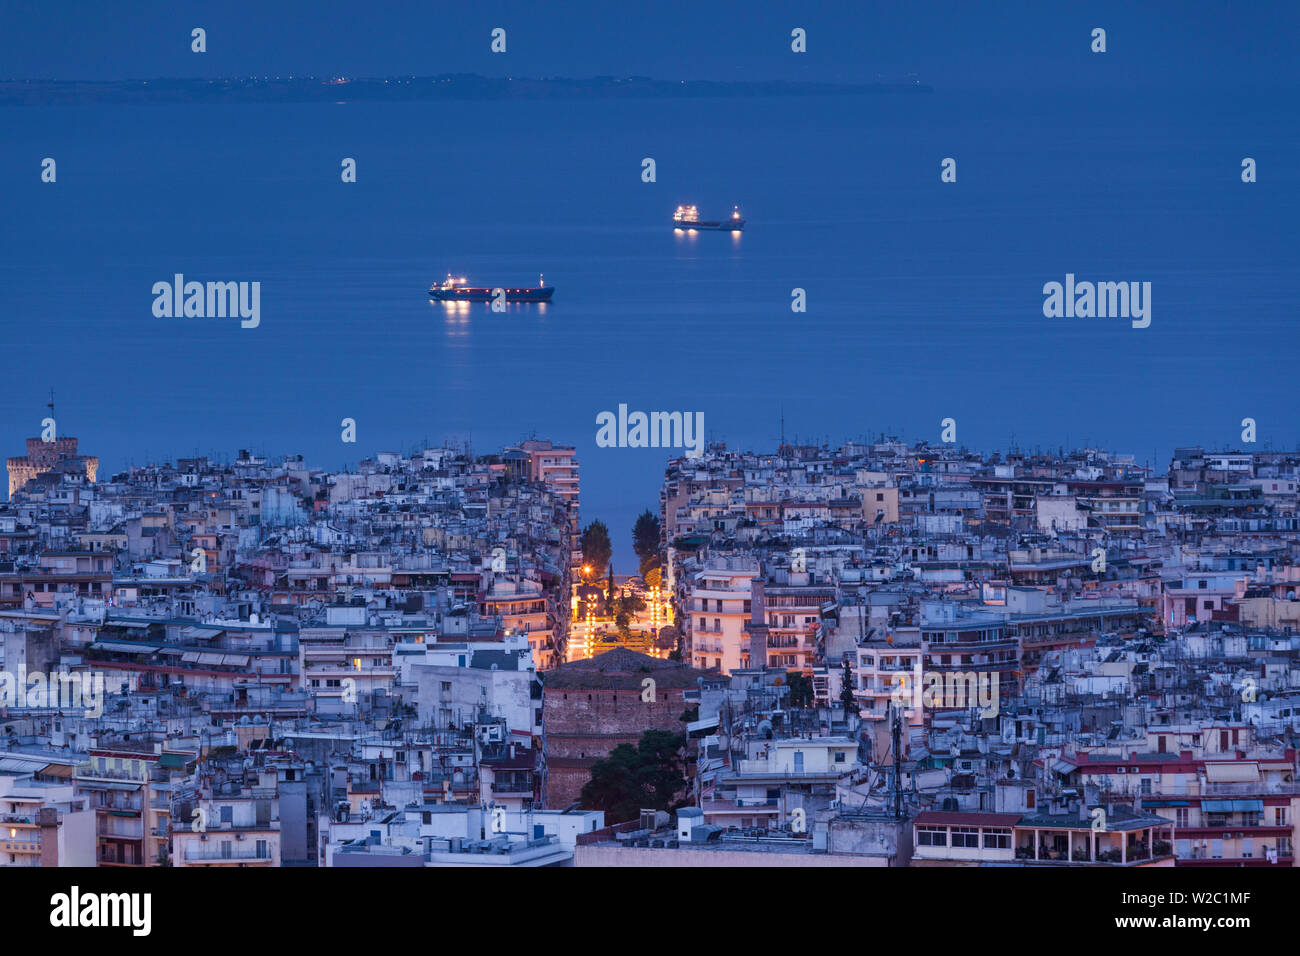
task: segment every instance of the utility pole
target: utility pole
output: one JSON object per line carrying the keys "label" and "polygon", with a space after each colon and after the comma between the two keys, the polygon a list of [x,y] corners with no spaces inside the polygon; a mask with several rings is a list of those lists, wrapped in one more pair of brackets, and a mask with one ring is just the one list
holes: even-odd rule
{"label": "utility pole", "polygon": [[894,816],[896,820],[902,820],[901,763],[901,716],[895,707],[892,731],[892,746],[894,753],[892,773],[892,783],[894,794]]}

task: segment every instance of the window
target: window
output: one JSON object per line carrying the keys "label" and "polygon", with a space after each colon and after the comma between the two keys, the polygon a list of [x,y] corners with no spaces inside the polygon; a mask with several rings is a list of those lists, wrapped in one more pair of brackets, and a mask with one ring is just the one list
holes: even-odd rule
{"label": "window", "polygon": [[951,827],[952,837],[952,846],[957,847],[979,848],[979,833],[977,828],[973,827]]}
{"label": "window", "polygon": [[947,833],[946,828],[917,826],[917,839],[918,845],[925,846],[947,846]]}
{"label": "window", "polygon": [[1285,807],[1274,807],[1274,826],[1285,826],[1287,822],[1286,818],[1287,812]]}
{"label": "window", "polygon": [[1189,810],[1185,807],[1176,808],[1176,826],[1182,828],[1189,826]]}
{"label": "window", "polygon": [[1011,830],[1001,829],[986,829],[983,833],[983,846],[987,849],[1008,849],[1010,846]]}

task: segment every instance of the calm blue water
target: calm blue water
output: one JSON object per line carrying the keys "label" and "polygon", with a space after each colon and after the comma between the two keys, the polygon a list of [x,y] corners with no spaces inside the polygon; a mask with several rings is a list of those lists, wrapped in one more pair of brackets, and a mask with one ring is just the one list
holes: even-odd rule
{"label": "calm blue water", "polygon": [[[836,442],[888,432],[937,441],[941,418],[957,418],[959,442],[977,448],[1105,444],[1163,465],[1175,444],[1236,445],[1243,416],[1258,419],[1261,442],[1292,446],[1300,435],[1294,407],[1299,283],[1295,266],[1297,127],[1288,101],[1244,96],[1201,99],[1125,94],[963,95],[940,91],[928,96],[714,100],[4,109],[1,288],[6,363],[0,383],[0,445],[11,455],[38,429],[52,385],[61,427],[114,472],[130,462],[180,455],[301,452],[323,468],[452,436],[485,453],[534,434],[579,447],[584,521],[602,517],[614,531],[618,571],[631,569],[630,526],[642,508],[656,509],[664,452],[595,447],[595,414],[618,409],[703,411],[709,438],[770,449],[779,435]],[[1143,331],[1117,319],[1044,319],[1041,286],[1069,272],[1083,278],[1153,282],[1153,324]],[[154,319],[150,286],[179,272],[195,280],[261,280],[262,326],[243,331],[235,320]],[[557,290],[553,306],[448,313],[424,292],[450,270],[487,285],[533,283],[540,271]],[[738,202],[750,222],[744,235],[675,236],[666,220],[682,200],[720,217]],[[58,184],[39,183],[41,157],[57,158]],[[939,160],[958,158],[958,183],[940,184]],[[1259,183],[1240,183],[1241,157],[1259,160]],[[357,419],[358,445],[340,443],[341,418]],[[357,158],[359,182],[339,182],[342,157]],[[790,313],[790,290],[807,289],[808,313]],[[657,159],[658,183],[640,182],[640,160]]]}

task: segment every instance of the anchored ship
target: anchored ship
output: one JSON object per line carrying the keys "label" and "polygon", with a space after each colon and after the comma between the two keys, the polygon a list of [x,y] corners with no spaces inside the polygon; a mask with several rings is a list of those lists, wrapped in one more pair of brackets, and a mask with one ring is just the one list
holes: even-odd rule
{"label": "anchored ship", "polygon": [[733,213],[730,218],[723,221],[701,220],[696,205],[678,205],[673,217],[673,226],[675,230],[742,231],[746,222],[739,212],[738,207],[733,207]]}
{"label": "anchored ship", "polygon": [[488,302],[495,300],[502,291],[507,302],[535,303],[545,303],[551,300],[554,288],[544,286],[544,277],[539,276],[539,286],[534,288],[472,287],[467,285],[467,278],[448,276],[445,280],[430,287],[429,298],[440,301]]}

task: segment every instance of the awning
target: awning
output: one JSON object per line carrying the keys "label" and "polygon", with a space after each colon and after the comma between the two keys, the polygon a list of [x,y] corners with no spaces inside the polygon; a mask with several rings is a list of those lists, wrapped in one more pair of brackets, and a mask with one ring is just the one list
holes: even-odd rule
{"label": "awning", "polygon": [[1190,805],[1189,801],[1169,800],[1145,800],[1141,802],[1144,808],[1171,807],[1186,807]]}
{"label": "awning", "polygon": [[137,790],[143,785],[143,781],[138,783],[120,783],[91,779],[83,779],[77,780],[77,788],[82,789],[124,791],[132,791]]}
{"label": "awning", "polygon": [[1257,782],[1259,778],[1258,763],[1249,761],[1240,762],[1218,762],[1205,764],[1206,778],[1208,782]]}
{"label": "awning", "polygon": [[153,653],[156,649],[154,647],[137,644],[131,644],[107,641],[97,641],[92,647],[96,649],[122,653],[141,654]]}
{"label": "awning", "polygon": [[1236,812],[1263,812],[1263,801],[1259,799],[1253,800],[1201,800],[1201,808],[1203,812],[1227,813]]}
{"label": "awning", "polygon": [[182,641],[204,641],[214,639],[225,631],[225,627],[215,626],[187,626],[180,629],[179,634]]}
{"label": "awning", "polygon": [[75,774],[75,767],[68,764],[49,764],[42,769],[41,773],[46,776],[62,778],[72,778]]}
{"label": "awning", "polygon": [[0,772],[26,773],[39,771],[44,766],[45,761],[39,758],[26,758],[18,756],[2,756],[0,760]]}

